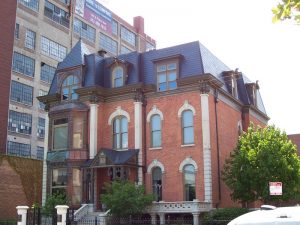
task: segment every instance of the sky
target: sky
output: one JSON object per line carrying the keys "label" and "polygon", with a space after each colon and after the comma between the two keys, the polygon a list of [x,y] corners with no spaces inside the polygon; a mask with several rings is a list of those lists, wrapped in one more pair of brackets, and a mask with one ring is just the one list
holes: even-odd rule
{"label": "sky", "polygon": [[299,122],[300,110],[299,98],[300,86],[300,26],[291,21],[273,24],[271,9],[279,2],[274,0],[150,0],[97,0],[102,4],[132,25],[134,16],[142,16],[145,21],[145,33],[155,39],[157,44],[157,49],[195,41],[199,41],[231,69],[237,68],[253,81],[258,80],[261,94],[267,114],[270,118],[269,124],[274,125],[289,134],[300,133],[300,126]]}

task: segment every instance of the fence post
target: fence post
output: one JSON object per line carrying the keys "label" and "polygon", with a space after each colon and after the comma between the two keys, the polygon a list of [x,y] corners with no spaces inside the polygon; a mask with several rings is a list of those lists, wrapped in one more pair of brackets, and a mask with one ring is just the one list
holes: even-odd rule
{"label": "fence post", "polygon": [[18,216],[18,221],[17,225],[26,225],[27,214],[27,210],[30,208],[27,206],[18,206],[16,207]]}
{"label": "fence post", "polygon": [[64,205],[58,205],[55,207],[57,210],[57,225],[66,225],[66,219],[67,211],[69,207],[70,206]]}
{"label": "fence post", "polygon": [[103,214],[101,214],[99,215],[100,219],[100,225],[107,225],[107,220],[106,222],[107,215]]}

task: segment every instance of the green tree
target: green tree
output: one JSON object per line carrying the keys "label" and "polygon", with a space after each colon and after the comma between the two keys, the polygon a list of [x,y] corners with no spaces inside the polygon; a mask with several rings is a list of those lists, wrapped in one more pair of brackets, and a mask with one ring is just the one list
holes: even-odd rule
{"label": "green tree", "polygon": [[[227,186],[231,189],[232,193],[231,194],[232,199],[236,201],[238,200],[244,203],[251,202],[257,200],[261,200],[266,203],[269,202],[275,202],[294,198],[299,194],[300,184],[300,160],[297,154],[296,146],[288,139],[286,134],[273,126],[268,126],[264,128],[254,128],[253,124],[251,124],[247,132],[243,133],[239,139],[236,147],[226,161],[222,173],[222,177]],[[283,186],[283,192],[282,196],[270,196],[269,191],[269,182],[282,182]]]}
{"label": "green tree", "polygon": [[60,205],[66,205],[68,204],[68,200],[67,199],[66,194],[60,193],[56,193],[58,194],[48,195],[46,199],[45,205],[42,210],[43,213],[49,216],[50,215],[52,214],[55,209],[55,206]]}
{"label": "green tree", "polygon": [[106,184],[106,193],[101,195],[101,200],[106,206],[109,209],[111,214],[118,217],[126,217],[130,215],[137,215],[142,213],[146,207],[152,203],[153,199],[153,195],[146,195],[143,186],[138,186],[128,181],[114,181],[110,184]]}
{"label": "green tree", "polygon": [[276,22],[280,20],[293,19],[299,24],[300,24],[300,0],[281,0],[281,1],[277,6],[272,9],[273,14],[274,14],[273,18],[273,22]]}

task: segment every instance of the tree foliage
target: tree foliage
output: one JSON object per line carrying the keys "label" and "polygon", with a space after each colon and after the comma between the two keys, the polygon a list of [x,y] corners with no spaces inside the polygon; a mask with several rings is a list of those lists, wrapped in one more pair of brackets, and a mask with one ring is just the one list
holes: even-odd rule
{"label": "tree foliage", "polygon": [[277,6],[272,9],[273,14],[274,14],[273,18],[273,22],[276,22],[280,20],[293,19],[299,24],[300,24],[300,0],[281,0],[281,1]]}
{"label": "tree foliage", "polygon": [[46,199],[45,205],[42,210],[42,212],[46,215],[51,215],[55,209],[56,206],[59,205],[66,205],[68,204],[68,200],[66,196],[67,195],[62,193],[58,193],[56,194],[48,195]]}
{"label": "tree foliage", "polygon": [[128,181],[114,181],[110,184],[106,184],[106,193],[101,195],[101,202],[105,204],[108,209],[110,209],[110,213],[115,216],[121,217],[125,217],[131,215],[135,215],[143,213],[145,208],[152,203],[153,199],[153,195],[145,195],[145,191],[143,186],[138,186]]}
{"label": "tree foliage", "polygon": [[[253,124],[251,124],[247,132],[243,133],[239,139],[236,147],[229,157],[226,161],[222,173],[222,177],[226,184],[232,191],[231,197],[234,201],[238,200],[244,203],[262,199],[263,202],[271,202],[283,200],[287,200],[293,198],[299,194],[300,182],[300,160],[297,154],[296,146],[288,139],[286,134],[273,126],[268,126],[264,128],[254,128]],[[282,182],[283,186],[283,196],[269,196],[269,182]]]}

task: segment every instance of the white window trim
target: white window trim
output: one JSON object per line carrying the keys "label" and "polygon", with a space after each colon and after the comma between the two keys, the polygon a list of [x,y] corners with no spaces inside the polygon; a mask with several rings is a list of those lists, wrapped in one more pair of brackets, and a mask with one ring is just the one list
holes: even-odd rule
{"label": "white window trim", "polygon": [[195,169],[195,173],[196,172],[198,171],[198,167],[196,163],[192,158],[193,157],[188,156],[190,157],[186,157],[181,163],[179,167],[179,172],[182,173],[183,171],[184,166],[188,165],[189,164],[193,165]]}
{"label": "white window trim", "polygon": [[111,125],[114,118],[118,116],[125,116],[127,119],[129,124],[130,120],[130,116],[128,112],[124,111],[121,107],[122,106],[118,106],[114,112],[110,115],[108,121],[108,125]]}
{"label": "white window trim", "polygon": [[151,174],[152,173],[152,169],[156,167],[159,167],[161,170],[163,175],[164,172],[165,174],[165,169],[162,163],[156,159],[154,159],[149,165],[147,171],[148,174]]}
{"label": "white window trim", "polygon": [[149,123],[151,119],[152,116],[157,114],[158,115],[160,116],[161,120],[163,120],[163,113],[155,106],[157,105],[154,105],[151,110],[147,115],[147,122]]}
{"label": "white window trim", "polygon": [[196,114],[195,108],[193,106],[189,104],[188,100],[185,100],[184,104],[182,106],[178,111],[178,115],[179,119],[181,117],[183,112],[186,110],[191,110],[193,112],[193,116],[197,115]]}

